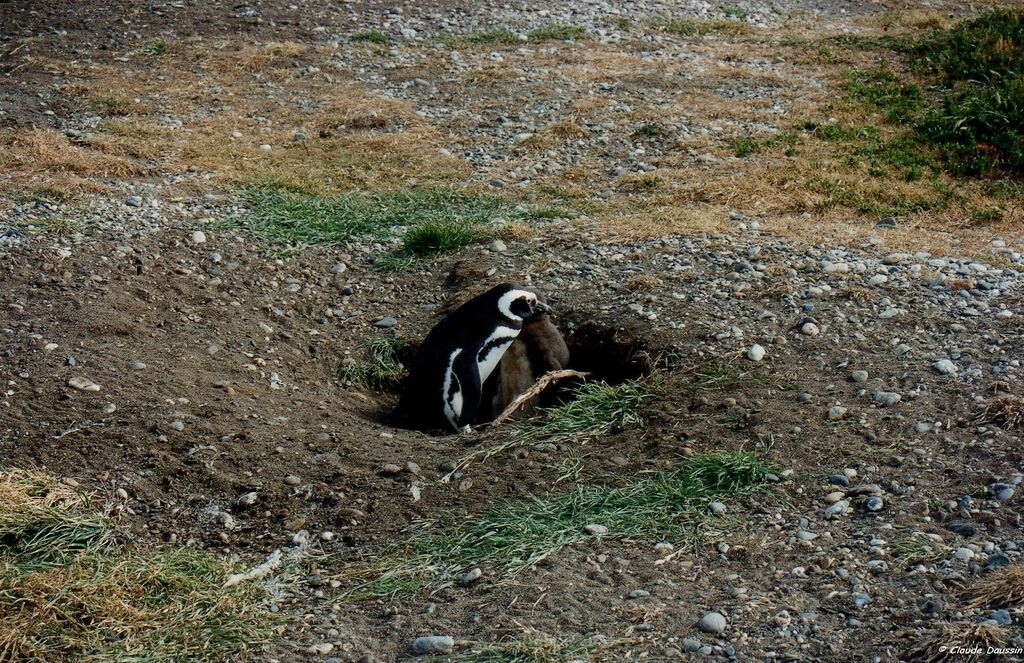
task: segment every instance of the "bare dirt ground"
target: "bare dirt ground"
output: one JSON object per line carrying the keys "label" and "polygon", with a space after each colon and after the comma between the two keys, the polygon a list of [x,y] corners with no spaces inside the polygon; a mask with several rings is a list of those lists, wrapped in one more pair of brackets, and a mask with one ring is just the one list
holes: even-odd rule
{"label": "bare dirt ground", "polygon": [[[930,182],[877,177],[812,132],[796,133],[795,152],[772,148],[740,156],[739,139],[768,140],[808,119],[828,123],[876,122],[871,112],[839,103],[842,72],[898,56],[839,46],[835,36],[901,34],[944,24],[974,11],[955,3],[807,2],[745,3],[553,3],[363,2],[110,2],[5,2],[0,12],[0,468],[33,468],[72,479],[114,510],[132,539],[149,548],[188,546],[255,564],[276,549],[309,541],[301,577],[276,596],[284,626],[257,660],[393,661],[409,658],[418,635],[451,635],[456,649],[437,660],[515,661],[830,660],[945,660],[938,647],[984,641],[999,647],[1024,647],[1020,596],[1007,592],[976,599],[977,584],[1021,563],[1021,422],[996,411],[994,403],[1020,403],[1024,267],[1021,207],[978,182],[939,177],[957,192],[937,204]],[[443,481],[460,458],[512,440],[514,425],[462,436],[431,436],[379,424],[395,394],[339,380],[339,361],[361,357],[372,338],[421,339],[444,307],[470,289],[505,280],[531,285],[548,295],[582,367],[616,381],[652,372],[639,423],[569,442],[526,446],[475,459]],[[627,485],[722,449],[751,451],[775,468],[769,489],[737,498],[699,522],[699,537],[669,542],[608,535],[569,545],[514,576],[481,558],[481,579],[354,601],[352,569],[413,534],[479,516],[502,500],[520,504],[590,486]],[[398,238],[360,238],[330,246],[274,243],[250,223],[252,204],[238,190],[269,179],[320,196],[438,184],[466,186],[532,205],[561,205],[574,212],[507,228],[501,238],[392,271],[379,268]],[[698,629],[698,620],[712,610],[726,617],[725,629]],[[597,636],[601,645],[574,651],[570,644]],[[996,205],[999,217],[973,215]]]}

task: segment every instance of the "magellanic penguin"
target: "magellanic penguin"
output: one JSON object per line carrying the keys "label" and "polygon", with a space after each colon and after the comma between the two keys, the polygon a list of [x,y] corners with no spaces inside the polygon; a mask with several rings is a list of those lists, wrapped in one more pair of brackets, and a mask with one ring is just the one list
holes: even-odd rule
{"label": "magellanic penguin", "polygon": [[[531,388],[539,378],[547,372],[564,369],[569,365],[570,353],[564,339],[548,315],[537,315],[525,321],[519,335],[502,357],[497,370],[484,389],[491,408],[489,420],[496,418],[519,396]],[[517,410],[521,414],[529,414],[535,407],[534,398]]]}
{"label": "magellanic penguin", "polygon": [[550,310],[534,292],[505,282],[459,306],[431,330],[417,352],[404,385],[399,403],[389,416],[390,423],[422,430],[451,429],[457,431],[467,431],[471,425],[481,420],[482,387],[498,365],[504,353],[519,334],[525,321]]}

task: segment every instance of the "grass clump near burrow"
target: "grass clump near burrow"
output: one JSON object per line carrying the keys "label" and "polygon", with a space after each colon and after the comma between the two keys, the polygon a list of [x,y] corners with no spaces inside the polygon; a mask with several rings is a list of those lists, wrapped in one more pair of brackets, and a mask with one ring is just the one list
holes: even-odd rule
{"label": "grass clump near burrow", "polygon": [[[511,578],[565,547],[601,538],[641,541],[664,540],[680,543],[697,540],[710,501],[743,495],[767,487],[774,467],[753,454],[744,452],[722,452],[693,459],[675,471],[657,473],[623,485],[577,486],[574,490],[544,498],[499,502],[483,514],[445,522],[419,523],[411,537],[385,551],[376,562],[350,567],[344,575],[356,584],[346,593],[350,599],[381,597],[430,587],[437,588],[453,585],[457,573],[480,564],[492,568],[492,576]],[[594,534],[593,524],[607,528],[605,534]]]}
{"label": "grass clump near burrow", "polygon": [[517,428],[501,443],[473,451],[459,459],[457,466],[463,467],[475,461],[487,459],[499,453],[521,447],[548,444],[567,444],[580,445],[591,439],[629,427],[639,428],[644,425],[641,409],[642,403],[652,395],[652,382],[657,377],[649,377],[645,380],[636,380],[614,385],[601,381],[584,382],[568,390],[564,401],[551,407],[539,408],[537,416],[531,418],[530,422]]}
{"label": "grass clump near burrow", "polygon": [[401,340],[393,336],[382,336],[372,340],[364,350],[362,360],[347,356],[339,365],[337,371],[338,378],[343,382],[357,386],[380,390],[389,390],[397,387],[405,377],[406,369],[399,356],[398,352],[402,345]]}
{"label": "grass clump near burrow", "polygon": [[542,416],[529,425],[517,429],[513,435],[515,442],[525,444],[558,444],[572,441],[577,443],[629,427],[639,427],[643,425],[643,418],[640,411],[643,402],[651,396],[650,386],[642,380],[636,380],[614,385],[601,381],[584,382],[572,390],[566,401],[559,405],[539,410]]}
{"label": "grass clump near burrow", "polygon": [[459,250],[469,244],[493,236],[497,231],[494,221],[499,218],[508,221],[533,221],[573,215],[571,211],[559,208],[523,205],[499,196],[448,187],[413,188],[372,192],[356,192],[327,197],[291,190],[273,183],[266,183],[246,188],[243,193],[250,209],[249,218],[253,230],[272,242],[293,245],[316,244],[340,244],[358,238],[385,240],[401,237],[401,245],[394,258],[422,257]]}
{"label": "grass clump near burrow", "polygon": [[268,640],[272,632],[272,614],[267,609],[268,594],[259,586],[248,582],[224,589],[225,580],[234,569],[228,561],[187,549],[149,553],[117,544],[112,521],[94,510],[85,496],[44,473],[0,469],[0,660],[23,661],[88,660],[217,661],[245,652]]}

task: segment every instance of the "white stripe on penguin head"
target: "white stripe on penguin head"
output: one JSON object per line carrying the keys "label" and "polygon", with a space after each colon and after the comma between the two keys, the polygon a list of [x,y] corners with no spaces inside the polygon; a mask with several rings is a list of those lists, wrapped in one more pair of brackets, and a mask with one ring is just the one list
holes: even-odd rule
{"label": "white stripe on penguin head", "polygon": [[529,300],[536,301],[538,296],[534,293],[526,290],[514,289],[507,292],[500,297],[498,301],[498,309],[501,314],[516,322],[521,322],[523,318],[513,313],[510,308],[512,303],[516,300],[522,298]]}

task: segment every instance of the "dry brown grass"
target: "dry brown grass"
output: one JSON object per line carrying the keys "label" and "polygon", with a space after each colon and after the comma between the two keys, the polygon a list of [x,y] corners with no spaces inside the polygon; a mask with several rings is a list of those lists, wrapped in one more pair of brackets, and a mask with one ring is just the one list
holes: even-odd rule
{"label": "dry brown grass", "polygon": [[976,608],[985,607],[1019,609],[1024,607],[1024,564],[1015,564],[992,572],[975,581],[967,591],[968,605]]}
{"label": "dry brown grass", "polygon": [[145,168],[128,159],[104,153],[73,142],[61,134],[41,129],[23,130],[0,132],[0,169],[16,177],[20,177],[50,173],[66,173],[83,176],[121,178],[136,176],[145,173]]}
{"label": "dry brown grass", "polygon": [[[408,104],[369,93],[364,88],[324,75],[331,50],[291,42],[249,45],[232,40],[209,42],[197,40],[177,43],[157,58],[147,58],[142,66],[92,66],[87,69],[68,63],[65,74],[79,78],[64,91],[105,118],[96,130],[74,143],[59,133],[44,130],[0,132],[0,169],[9,175],[0,182],[0,190],[21,191],[32,186],[55,188],[68,185],[68,174],[92,182],[105,178],[127,179],[150,173],[193,175],[187,188],[197,191],[272,178],[300,188],[322,192],[447,181],[468,174],[461,160],[441,153],[443,134],[415,116]],[[65,63],[55,60],[37,64],[44,69],[60,69]],[[181,120],[178,126],[165,125],[167,115]],[[136,96],[129,99],[122,91],[128,87]],[[78,191],[87,188],[80,182],[73,183]]]}

